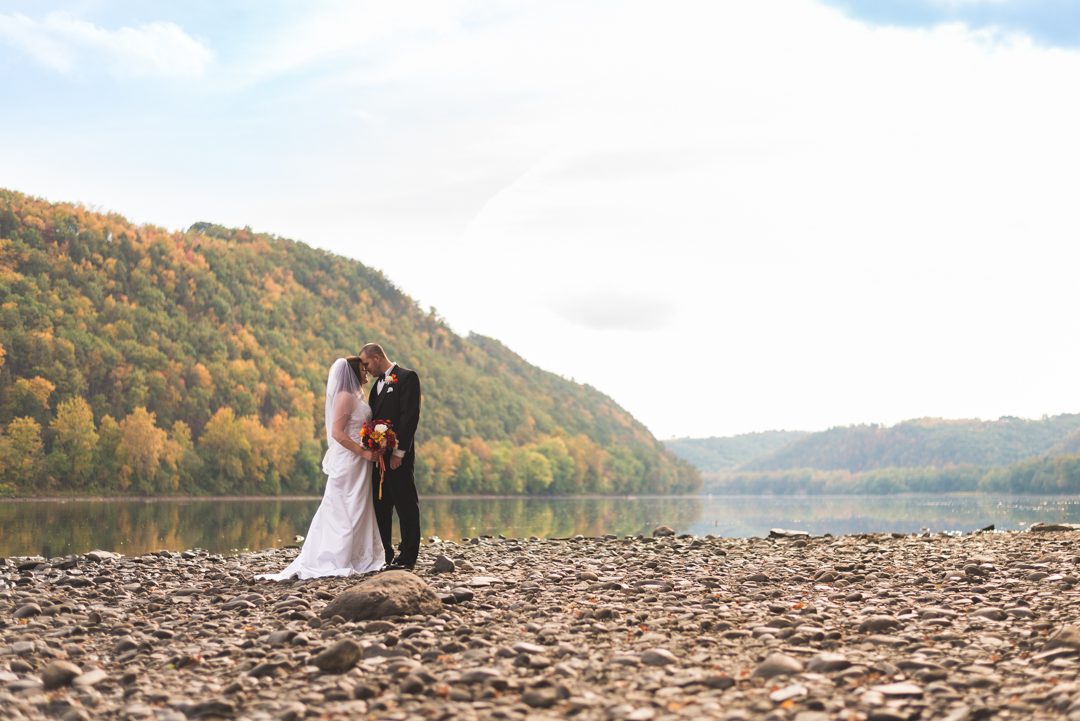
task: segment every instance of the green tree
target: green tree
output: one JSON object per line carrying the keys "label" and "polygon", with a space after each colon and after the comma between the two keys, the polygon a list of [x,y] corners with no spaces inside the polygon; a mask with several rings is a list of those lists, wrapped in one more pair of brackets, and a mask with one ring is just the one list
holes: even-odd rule
{"label": "green tree", "polygon": [[244,457],[243,480],[241,487],[245,493],[261,493],[280,494],[280,469],[282,463],[291,462],[292,458],[286,451],[287,459],[280,456],[281,449],[270,430],[264,427],[256,416],[246,416],[238,420],[250,451]]}
{"label": "green tree", "polygon": [[0,411],[4,418],[29,417],[33,418],[41,425],[48,422],[50,405],[49,400],[56,386],[48,380],[39,376],[31,378],[18,378],[6,394],[4,406]]}
{"label": "green tree", "polygon": [[190,428],[182,421],[175,421],[168,435],[162,455],[162,475],[158,486],[163,492],[174,493],[182,491],[189,493],[196,491],[195,481],[201,469],[201,460],[194,448]]}
{"label": "green tree", "polygon": [[120,491],[119,480],[120,464],[118,451],[122,436],[120,426],[112,416],[106,414],[101,420],[98,429],[98,441],[96,449],[94,465],[94,482],[99,491],[109,493],[114,493]]}
{"label": "green tree", "polygon": [[475,493],[482,488],[483,472],[481,461],[472,451],[466,448],[462,453],[449,489],[454,493],[461,494],[470,494]]}
{"label": "green tree", "polygon": [[569,495],[580,493],[581,489],[577,484],[577,478],[574,461],[563,438],[557,437],[550,437],[545,439],[537,446],[536,450],[545,457],[550,465],[552,474],[551,492],[560,495]]}
{"label": "green tree", "polygon": [[56,415],[51,422],[49,427],[52,438],[52,447],[48,457],[48,464],[51,475],[59,481],[62,486],[80,489],[84,489],[91,483],[94,469],[94,460],[98,439],[98,435],[90,405],[82,397],[74,397],[58,404]]}
{"label": "green tree", "polygon": [[243,484],[245,470],[252,452],[250,441],[244,428],[237,418],[231,407],[221,407],[208,421],[198,442],[198,448],[206,474],[205,486],[213,493],[223,493]]}
{"label": "green tree", "polygon": [[524,489],[528,494],[537,495],[548,493],[553,481],[553,475],[550,463],[544,455],[534,450],[528,449],[522,449],[515,460],[520,467],[524,482]]}
{"label": "green tree", "polygon": [[132,487],[138,492],[146,494],[158,492],[157,480],[161,466],[161,459],[166,449],[167,433],[156,426],[156,416],[142,407],[137,407],[119,424],[120,440],[117,449],[119,464],[119,483],[121,490],[127,490]]}
{"label": "green tree", "polygon": [[49,490],[49,485],[44,474],[44,460],[41,427],[35,419],[27,417],[20,417],[14,419],[8,424],[0,441],[0,472],[4,478],[8,479],[24,492],[37,493]]}

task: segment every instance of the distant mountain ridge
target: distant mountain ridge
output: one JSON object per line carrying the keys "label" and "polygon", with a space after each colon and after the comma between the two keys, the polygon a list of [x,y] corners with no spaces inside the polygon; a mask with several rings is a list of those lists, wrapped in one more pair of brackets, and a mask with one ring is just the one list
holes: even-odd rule
{"label": "distant mountain ridge", "polygon": [[199,222],[183,233],[132,224],[119,215],[92,212],[77,204],[51,202],[0,189],[0,495],[160,493],[268,494],[317,492],[324,481],[319,462],[325,446],[321,413],[326,372],[335,357],[354,353],[366,340],[382,341],[393,359],[421,372],[424,397],[416,463],[421,493],[535,494],[686,492],[700,488],[699,472],[667,451],[642,424],[601,392],[534,367],[493,338],[457,336],[433,309],[425,311],[381,274],[362,263],[269,234]]}
{"label": "distant mountain ridge", "polygon": [[[672,451],[696,465],[706,476],[706,490],[738,492],[862,492],[996,490],[1052,492],[1080,491],[1080,471],[1074,475],[1072,458],[1080,458],[1080,414],[1063,414],[1038,420],[1004,417],[994,421],[923,418],[901,422],[893,426],[859,425],[833,428],[817,433],[763,434],[709,439],[678,439],[666,442]],[[765,441],[755,446],[746,442],[758,435]],[[752,457],[745,456],[756,448],[761,451]]]}
{"label": "distant mountain ridge", "polygon": [[890,427],[875,425],[861,425],[835,428],[808,435],[770,453],[744,463],[740,468],[750,471],[770,471],[801,468],[858,472],[882,468],[941,467],[953,465],[996,466],[1007,465],[1048,452],[1080,428],[1080,414],[1067,414],[1039,420],[1030,420],[1008,417],[993,421],[922,418],[902,422]]}
{"label": "distant mountain ridge", "polygon": [[739,467],[756,459],[766,457],[803,439],[812,434],[802,431],[765,431],[726,437],[696,438],[678,438],[664,441],[668,448],[674,453],[691,463],[704,473],[714,473]]}

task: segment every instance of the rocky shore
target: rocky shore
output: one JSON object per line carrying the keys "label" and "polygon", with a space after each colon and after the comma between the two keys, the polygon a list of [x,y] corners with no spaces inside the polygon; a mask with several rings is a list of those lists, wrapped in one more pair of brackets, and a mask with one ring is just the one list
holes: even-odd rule
{"label": "rocky shore", "polygon": [[[869,720],[1080,719],[1080,532],[1042,527],[1042,532],[821,537],[787,534],[753,540],[676,536],[661,528],[653,538],[475,539],[426,542],[416,572],[284,583],[253,581],[254,574],[282,569],[297,551],[288,548],[228,557],[194,551],[126,557],[101,552],[56,559],[0,558],[0,719],[394,719],[555,719],[658,721],[670,719]],[[368,596],[340,597],[362,583]]]}

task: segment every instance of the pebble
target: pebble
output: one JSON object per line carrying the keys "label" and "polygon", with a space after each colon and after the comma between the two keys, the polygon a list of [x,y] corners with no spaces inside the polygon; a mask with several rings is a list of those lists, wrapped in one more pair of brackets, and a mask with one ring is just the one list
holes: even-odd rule
{"label": "pebble", "polygon": [[772,653],[762,663],[757,666],[752,675],[758,677],[769,679],[777,676],[790,675],[802,672],[803,668],[803,664],[798,660],[790,656],[780,653]]}
{"label": "pebble", "polygon": [[36,603],[27,603],[16,610],[13,615],[13,618],[18,619],[29,618],[42,614],[42,607]]}
{"label": "pebble", "polygon": [[287,629],[283,629],[270,634],[267,639],[267,643],[272,646],[282,646],[287,644],[295,638],[297,634],[296,630]]}
{"label": "pebble", "polygon": [[852,665],[850,661],[843,655],[835,652],[823,652],[816,655],[807,662],[807,671],[814,673],[827,673],[846,669]]}
{"label": "pebble", "polygon": [[450,596],[453,600],[454,603],[461,603],[473,600],[475,597],[475,592],[465,587],[457,586],[450,590]]}
{"label": "pebble", "polygon": [[643,652],[640,657],[641,663],[651,666],[664,666],[678,663],[677,658],[669,651],[665,649],[650,649]]}
{"label": "pebble", "polygon": [[996,621],[1003,621],[1008,618],[1008,614],[1003,610],[999,608],[989,607],[983,607],[972,612],[972,616],[984,618]]}
{"label": "pebble", "polygon": [[805,531],[782,529],[778,528],[774,528],[769,531],[768,538],[806,538],[811,537],[809,533]]}
{"label": "pebble", "polygon": [[532,643],[522,641],[514,644],[511,648],[516,654],[541,654],[545,651],[545,647]]}
{"label": "pebble", "polygon": [[793,699],[805,697],[808,693],[807,688],[800,684],[794,684],[778,689],[769,694],[769,698],[775,703],[781,703]]}
{"label": "pebble", "polygon": [[312,660],[312,664],[326,673],[339,674],[349,670],[359,661],[363,652],[362,648],[354,641],[350,639],[343,639],[320,653]]}
{"label": "pebble", "polygon": [[43,687],[47,690],[55,689],[69,684],[82,673],[81,668],[71,662],[60,660],[49,662],[42,671],[41,676],[41,680]]}
{"label": "pebble", "polygon": [[104,670],[99,668],[95,668],[84,671],[73,679],[73,686],[80,688],[90,688],[102,683],[109,679],[109,674]]}
{"label": "pebble", "polygon": [[548,687],[530,689],[524,692],[521,698],[522,702],[531,707],[538,708],[549,708],[555,705],[560,699],[556,689]]}
{"label": "pebble", "polygon": [[502,582],[500,578],[488,576],[478,576],[471,579],[467,584],[471,587],[488,587]]}
{"label": "pebble", "polygon": [[896,683],[872,686],[871,690],[888,697],[907,696],[920,696],[924,693],[921,686],[908,682],[898,682]]}
{"label": "pebble", "polygon": [[502,676],[499,670],[492,668],[476,668],[463,673],[459,679],[461,683],[468,684],[476,684],[490,682],[500,680]]}
{"label": "pebble", "polygon": [[859,631],[877,634],[883,632],[892,630],[898,628],[902,623],[895,617],[883,615],[873,615],[861,622],[859,626]]}
{"label": "pebble", "polygon": [[1055,632],[1046,642],[1043,646],[1044,651],[1060,648],[1066,648],[1080,650],[1080,628],[1070,625],[1066,625]]}

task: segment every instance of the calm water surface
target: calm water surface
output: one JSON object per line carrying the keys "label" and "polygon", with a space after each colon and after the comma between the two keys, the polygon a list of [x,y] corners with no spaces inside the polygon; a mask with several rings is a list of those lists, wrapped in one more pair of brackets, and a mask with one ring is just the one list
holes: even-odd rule
{"label": "calm water surface", "polygon": [[[453,540],[481,535],[528,537],[649,533],[657,524],[667,524],[680,533],[737,537],[760,536],[777,527],[807,531],[814,535],[872,532],[971,531],[993,524],[1000,530],[1019,530],[1036,521],[1080,523],[1080,497],[961,495],[778,497],[670,497],[529,499],[519,498],[440,498],[423,500],[421,510],[424,535]],[[0,502],[0,556],[39,555],[49,557],[100,549],[135,555],[151,550],[201,548],[220,553],[288,545],[305,532],[318,503],[318,498],[297,500],[263,499],[48,501]]]}

